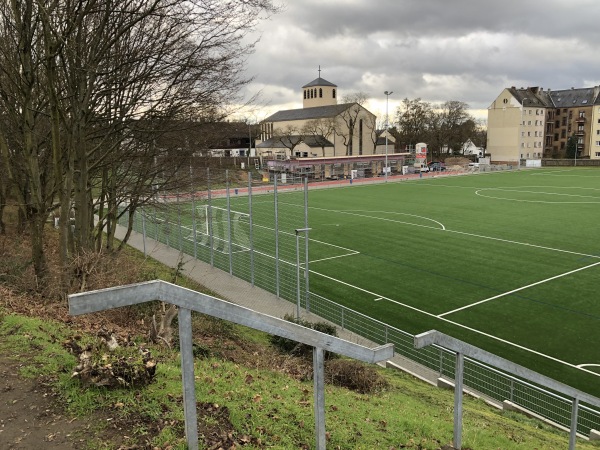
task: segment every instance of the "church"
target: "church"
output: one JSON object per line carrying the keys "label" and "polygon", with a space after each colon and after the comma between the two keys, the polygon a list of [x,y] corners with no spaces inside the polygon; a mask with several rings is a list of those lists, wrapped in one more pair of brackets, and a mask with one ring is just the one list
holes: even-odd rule
{"label": "church", "polygon": [[[319,77],[302,87],[303,108],[279,111],[265,119],[260,125],[260,137],[256,145],[257,155],[266,159],[285,160],[307,158],[337,157],[380,154],[385,152],[380,133],[377,129],[377,117],[358,103],[344,103],[338,104],[337,85],[321,78],[319,69]],[[392,138],[388,137],[392,152],[394,144]]]}

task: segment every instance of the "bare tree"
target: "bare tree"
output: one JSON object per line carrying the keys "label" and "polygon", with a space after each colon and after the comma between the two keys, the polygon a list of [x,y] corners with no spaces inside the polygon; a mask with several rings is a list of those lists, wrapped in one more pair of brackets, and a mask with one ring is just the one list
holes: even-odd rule
{"label": "bare tree", "polygon": [[262,18],[276,11],[270,0],[235,0],[228,2],[213,0],[10,0],[0,4],[0,111],[6,111],[7,129],[0,129],[0,160],[22,208],[21,213],[30,226],[33,238],[32,252],[36,273],[44,274],[43,229],[47,215],[56,207],[60,208],[60,253],[64,268],[77,252],[100,248],[103,232],[114,233],[116,218],[127,211],[131,216],[140,205],[152,199],[152,186],[158,183],[174,187],[181,166],[189,156],[167,140],[172,130],[197,120],[213,120],[227,114],[241,87],[251,80],[243,75],[244,60],[256,43],[246,38]]}
{"label": "bare tree", "polygon": [[368,98],[367,94],[360,92],[347,95],[343,99],[343,103],[349,106],[337,116],[337,121],[342,122],[335,127],[337,137],[341,138],[346,148],[346,156],[354,154],[354,146],[355,128],[358,122],[360,116],[364,109],[362,105],[366,102]]}
{"label": "bare tree", "polygon": [[280,143],[285,148],[290,150],[290,157],[294,156],[294,149],[304,140],[304,136],[303,131],[294,126],[287,126],[287,127],[278,129],[274,131],[273,138],[276,142]]}
{"label": "bare tree", "polygon": [[315,119],[306,122],[306,123],[301,131],[304,136],[313,136],[316,141],[320,143],[322,156],[325,157],[325,144],[326,140],[334,139],[336,123],[334,119],[330,117],[325,118]]}

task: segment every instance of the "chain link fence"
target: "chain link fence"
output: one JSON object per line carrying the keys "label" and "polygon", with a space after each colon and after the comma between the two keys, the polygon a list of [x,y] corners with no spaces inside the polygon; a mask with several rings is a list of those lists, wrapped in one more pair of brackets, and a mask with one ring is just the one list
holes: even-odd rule
{"label": "chain link fence", "polygon": [[[133,222],[133,230],[158,241],[231,274],[291,302],[296,302],[298,316],[302,308],[378,344],[394,343],[395,352],[449,379],[454,379],[455,354],[438,346],[415,349],[413,335],[366,316],[310,291],[308,257],[309,228],[308,213],[308,187],[306,178],[291,181],[278,174],[267,180],[253,179],[250,173],[216,169],[190,169],[189,181],[176,191],[167,193],[156,192],[155,202],[136,211]],[[499,402],[510,401],[568,429],[574,416],[577,423],[577,433],[587,437],[592,429],[600,430],[600,412],[581,404],[573,415],[574,398],[567,398],[466,357],[464,372],[464,382],[469,389]],[[125,214],[119,222],[126,227],[129,219]]]}
{"label": "chain link fence", "polygon": [[[307,187],[306,179],[290,181],[277,176],[268,181],[253,178],[251,172],[190,167],[189,177],[178,185],[177,189],[167,192],[156,192],[154,202],[137,210],[133,219],[133,229],[148,237],[205,262],[289,301],[296,302],[303,308],[307,307],[309,283],[308,274],[308,230]],[[121,225],[126,226],[130,217],[123,215],[120,220]]]}

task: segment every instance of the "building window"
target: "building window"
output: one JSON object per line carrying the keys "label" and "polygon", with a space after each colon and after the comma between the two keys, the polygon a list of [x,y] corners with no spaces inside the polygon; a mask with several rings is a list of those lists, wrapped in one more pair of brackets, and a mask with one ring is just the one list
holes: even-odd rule
{"label": "building window", "polygon": [[[596,141],[595,144],[596,146],[600,146],[600,141]],[[598,157],[598,152],[597,155]]]}
{"label": "building window", "polygon": [[361,118],[359,121],[359,155],[362,155],[363,153],[363,121]]}
{"label": "building window", "polygon": [[304,91],[304,99],[308,98],[307,97],[307,93],[305,89]]}
{"label": "building window", "polygon": [[579,114],[579,118],[585,118],[585,113],[584,111],[580,111]]}
{"label": "building window", "polygon": [[595,155],[596,157],[600,157],[600,152],[596,152]]}
{"label": "building window", "polygon": [[322,88],[319,88],[319,98],[322,98],[323,96],[323,92]]}
{"label": "building window", "polygon": [[333,91],[333,98],[335,98],[335,88]]}

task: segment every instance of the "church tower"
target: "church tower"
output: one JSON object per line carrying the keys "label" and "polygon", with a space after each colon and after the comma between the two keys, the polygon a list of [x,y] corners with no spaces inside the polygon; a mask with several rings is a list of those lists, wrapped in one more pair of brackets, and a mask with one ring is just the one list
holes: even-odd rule
{"label": "church tower", "polygon": [[337,85],[334,84],[320,77],[321,70],[319,65],[319,77],[302,87],[303,91],[303,108],[317,107],[322,106],[337,105]]}

